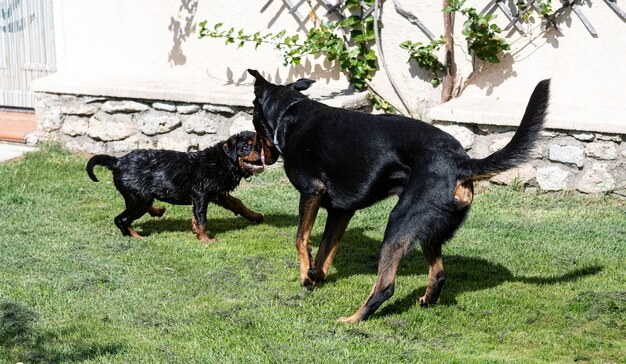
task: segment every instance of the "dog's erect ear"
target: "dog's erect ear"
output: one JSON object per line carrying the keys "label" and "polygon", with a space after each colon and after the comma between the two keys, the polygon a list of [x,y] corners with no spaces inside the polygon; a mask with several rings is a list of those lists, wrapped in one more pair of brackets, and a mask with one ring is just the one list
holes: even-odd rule
{"label": "dog's erect ear", "polygon": [[301,78],[294,82],[287,85],[286,86],[298,91],[306,90],[307,89],[316,81],[314,80],[309,79],[305,78]]}
{"label": "dog's erect ear", "polygon": [[255,84],[253,85],[257,86],[268,83],[268,81],[264,79],[261,75],[257,70],[249,69],[248,68],[248,73],[254,77],[255,77]]}
{"label": "dog's erect ear", "polygon": [[226,143],[223,144],[223,150],[228,157],[234,162],[236,162],[237,158],[237,145],[236,140],[232,139],[228,139]]}

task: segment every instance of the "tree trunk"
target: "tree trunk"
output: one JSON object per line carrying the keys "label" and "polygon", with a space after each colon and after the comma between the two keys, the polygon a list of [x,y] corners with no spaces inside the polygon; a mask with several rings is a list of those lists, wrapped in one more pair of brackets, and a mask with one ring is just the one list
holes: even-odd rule
{"label": "tree trunk", "polygon": [[[456,65],[454,59],[454,45],[453,34],[454,12],[447,12],[443,11],[444,28],[445,44],[444,43],[446,72],[443,82],[442,99],[441,98],[442,103],[449,101],[452,97],[452,93],[456,76]],[[449,0],[443,0],[443,9],[449,6]]]}

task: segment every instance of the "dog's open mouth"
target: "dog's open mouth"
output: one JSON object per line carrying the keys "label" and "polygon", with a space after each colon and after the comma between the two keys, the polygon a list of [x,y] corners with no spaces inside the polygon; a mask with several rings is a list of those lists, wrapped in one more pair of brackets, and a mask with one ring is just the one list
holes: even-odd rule
{"label": "dog's open mouth", "polygon": [[265,165],[265,155],[263,149],[261,147],[260,158],[253,161],[245,159],[244,159],[242,164],[244,168],[250,172],[250,173],[255,174],[261,173],[264,169]]}
{"label": "dog's open mouth", "polygon": [[243,162],[243,166],[249,171],[254,174],[256,174],[261,173],[264,169],[264,165],[259,162],[259,164],[255,164],[248,162]]}

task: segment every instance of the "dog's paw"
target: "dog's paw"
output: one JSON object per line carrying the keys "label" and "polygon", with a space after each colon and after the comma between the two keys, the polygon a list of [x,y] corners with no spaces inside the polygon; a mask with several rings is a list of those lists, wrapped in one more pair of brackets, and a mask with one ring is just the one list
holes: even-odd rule
{"label": "dog's paw", "polygon": [[352,324],[357,323],[361,321],[359,317],[356,314],[351,316],[347,316],[339,317],[337,320],[338,322],[348,324]]}
{"label": "dog's paw", "polygon": [[308,277],[307,277],[303,279],[302,279],[301,283],[302,287],[308,290],[312,290],[314,289],[316,284],[315,281],[314,281]]}
{"label": "dog's paw", "polygon": [[425,296],[421,296],[418,301],[420,306],[423,307],[427,307],[431,306],[435,304],[430,298],[430,297]]}
{"label": "dog's paw", "polygon": [[250,221],[256,223],[260,223],[264,220],[264,216],[262,214],[258,213],[252,213],[246,218]]}
{"label": "dog's paw", "polygon": [[205,244],[214,243],[218,242],[216,241],[218,240],[214,238],[210,238],[206,235],[198,237],[199,241]]}

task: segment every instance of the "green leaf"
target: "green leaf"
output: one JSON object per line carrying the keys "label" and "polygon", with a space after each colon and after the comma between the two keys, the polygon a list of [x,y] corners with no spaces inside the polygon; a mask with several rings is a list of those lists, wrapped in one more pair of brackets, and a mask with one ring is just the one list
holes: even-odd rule
{"label": "green leaf", "polygon": [[367,60],[376,60],[377,58],[375,51],[373,49],[369,49],[364,55],[364,58]]}
{"label": "green leaf", "polygon": [[345,27],[348,27],[356,25],[361,23],[361,18],[358,16],[355,15],[348,17],[340,22],[341,25]]}

